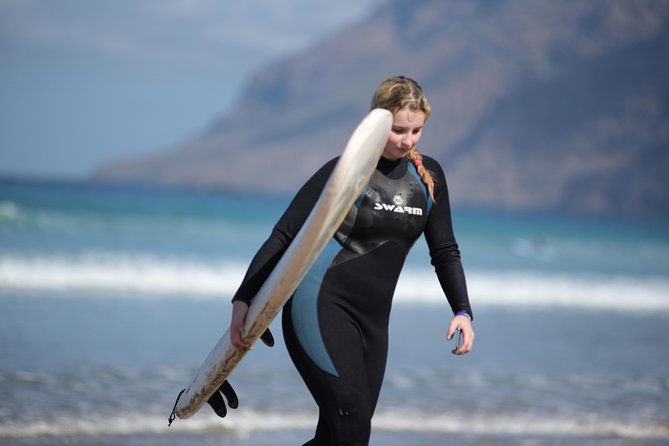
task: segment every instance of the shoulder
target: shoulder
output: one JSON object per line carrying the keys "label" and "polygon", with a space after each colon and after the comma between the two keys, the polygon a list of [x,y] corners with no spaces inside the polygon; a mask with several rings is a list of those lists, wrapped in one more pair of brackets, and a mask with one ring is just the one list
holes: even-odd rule
{"label": "shoulder", "polygon": [[423,165],[428,171],[432,172],[437,179],[444,178],[445,176],[444,172],[439,162],[435,159],[427,155],[422,154]]}
{"label": "shoulder", "polygon": [[310,182],[315,182],[313,181],[319,182],[324,184],[327,180],[333,171],[339,159],[339,156],[328,161],[319,168],[311,177]]}
{"label": "shoulder", "polygon": [[339,156],[330,160],[321,166],[303,185],[298,194],[303,193],[307,191],[311,191],[315,193],[320,193],[320,192],[329,178],[337,163]]}
{"label": "shoulder", "polygon": [[331,172],[333,170],[340,158],[340,155],[336,157],[331,159],[324,164],[318,171],[323,170]]}
{"label": "shoulder", "polygon": [[431,175],[434,181],[434,194],[436,202],[441,202],[448,199],[448,187],[445,174],[439,162],[435,159],[427,155],[423,155],[423,165],[425,168]]}
{"label": "shoulder", "polygon": [[301,187],[294,196],[291,202],[278,223],[275,228],[280,228],[285,234],[290,234],[289,239],[294,236],[308,216],[321,193],[336,164],[338,157],[327,162],[318,169]]}
{"label": "shoulder", "polygon": [[424,166],[427,168],[435,168],[441,171],[441,167],[439,162],[434,158],[428,155],[426,155],[421,153],[423,161]]}

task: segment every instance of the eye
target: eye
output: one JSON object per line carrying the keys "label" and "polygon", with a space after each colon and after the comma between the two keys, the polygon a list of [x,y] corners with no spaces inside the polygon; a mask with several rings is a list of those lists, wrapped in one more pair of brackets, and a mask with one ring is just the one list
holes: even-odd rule
{"label": "eye", "polygon": [[422,130],[422,127],[418,128],[417,128],[412,131],[412,134],[417,135],[415,134],[419,134]]}
{"label": "eye", "polygon": [[393,127],[392,130],[393,133],[398,134],[402,134],[406,132],[407,131],[403,128]]}

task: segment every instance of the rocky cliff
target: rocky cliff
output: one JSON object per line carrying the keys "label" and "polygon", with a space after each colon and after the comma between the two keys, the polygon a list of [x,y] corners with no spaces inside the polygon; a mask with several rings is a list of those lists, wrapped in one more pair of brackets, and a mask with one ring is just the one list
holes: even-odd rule
{"label": "rocky cliff", "polygon": [[239,101],[198,137],[146,159],[128,160],[100,167],[94,174],[94,179],[291,193],[321,164],[341,151],[351,131],[367,111],[371,94],[379,82],[390,75],[405,74],[420,81],[434,109],[421,142],[421,151],[438,159],[446,170],[453,204],[510,209],[629,215],[669,215],[669,0],[593,0],[578,2],[507,0],[390,0],[372,13],[367,20],[344,29],[306,51],[280,60],[257,73],[247,86]]}

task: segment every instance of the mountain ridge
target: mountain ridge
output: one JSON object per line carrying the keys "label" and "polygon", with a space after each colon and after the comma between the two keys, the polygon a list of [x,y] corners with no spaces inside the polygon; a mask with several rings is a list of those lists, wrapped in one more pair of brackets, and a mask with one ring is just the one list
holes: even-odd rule
{"label": "mountain ridge", "polygon": [[373,91],[383,78],[402,73],[420,81],[434,110],[419,148],[445,166],[453,204],[514,210],[551,211],[613,215],[669,215],[669,177],[664,173],[669,165],[669,87],[664,79],[669,79],[669,1],[593,1],[570,4],[511,0],[497,1],[392,0],[380,6],[363,22],[351,25],[302,52],[283,58],[259,71],[249,82],[237,103],[196,138],[144,159],[102,165],[93,175],[94,180],[138,182],[195,187],[218,187],[235,190],[293,192],[322,164],[339,153],[357,122],[366,114]]}

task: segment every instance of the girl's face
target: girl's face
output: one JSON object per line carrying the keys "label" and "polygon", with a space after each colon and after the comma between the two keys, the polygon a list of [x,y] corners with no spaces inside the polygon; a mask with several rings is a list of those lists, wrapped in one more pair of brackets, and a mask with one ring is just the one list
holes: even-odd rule
{"label": "girl's face", "polygon": [[394,161],[406,156],[409,151],[417,144],[421,137],[423,128],[425,124],[425,113],[421,111],[405,108],[398,111],[394,114],[391,131],[382,155],[386,159]]}

